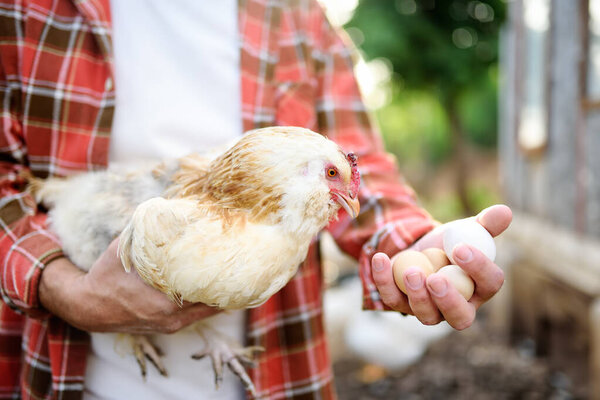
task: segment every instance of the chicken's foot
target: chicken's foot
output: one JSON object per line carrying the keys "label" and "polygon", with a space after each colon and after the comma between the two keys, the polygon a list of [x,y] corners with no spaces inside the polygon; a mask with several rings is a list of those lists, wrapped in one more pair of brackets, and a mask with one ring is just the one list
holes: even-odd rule
{"label": "chicken's foot", "polygon": [[244,347],[230,339],[225,338],[217,332],[209,328],[204,327],[203,329],[198,329],[198,331],[205,341],[206,345],[203,350],[192,355],[192,359],[199,360],[208,355],[211,359],[215,377],[215,385],[217,390],[223,379],[223,365],[227,365],[231,371],[235,373],[243,383],[246,389],[251,393],[253,397],[257,397],[256,390],[243,365],[254,365],[253,357],[255,353],[264,351],[264,348],[260,346],[252,346]]}
{"label": "chicken's foot", "polygon": [[140,369],[143,378],[145,379],[147,372],[146,359],[150,361],[156,368],[161,375],[166,377],[168,375],[161,358],[163,354],[160,348],[153,344],[150,340],[148,336],[142,335],[131,335],[132,341],[133,352]]}

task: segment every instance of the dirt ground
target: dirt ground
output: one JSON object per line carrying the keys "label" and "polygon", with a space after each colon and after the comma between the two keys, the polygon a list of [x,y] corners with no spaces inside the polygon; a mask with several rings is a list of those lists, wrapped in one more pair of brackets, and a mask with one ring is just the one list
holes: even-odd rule
{"label": "dirt ground", "polygon": [[517,347],[506,346],[504,340],[486,329],[484,323],[478,322],[464,332],[454,332],[431,346],[420,362],[401,371],[389,372],[375,365],[366,365],[357,360],[349,359],[337,362],[334,366],[336,377],[336,385],[340,399],[345,400],[396,399],[403,400],[495,400],[511,399],[518,400],[549,400],[586,399],[584,388],[573,388],[568,378],[559,371],[553,371],[540,359],[533,356],[534,344],[525,341]]}

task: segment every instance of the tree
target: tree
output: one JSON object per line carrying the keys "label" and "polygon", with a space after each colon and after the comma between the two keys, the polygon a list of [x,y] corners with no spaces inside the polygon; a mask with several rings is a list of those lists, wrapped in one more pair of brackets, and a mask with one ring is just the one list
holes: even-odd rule
{"label": "tree", "polygon": [[360,46],[367,60],[383,56],[391,61],[394,79],[401,81],[406,88],[434,91],[446,110],[453,146],[453,151],[458,163],[456,178],[457,191],[465,212],[470,215],[473,211],[467,195],[467,167],[464,154],[466,132],[459,110],[459,99],[474,85],[481,85],[486,81],[491,68],[495,68],[498,61],[498,40],[500,25],[504,21],[506,8],[502,0],[396,0],[361,0],[352,19],[346,24],[346,28],[358,28],[365,38]]}

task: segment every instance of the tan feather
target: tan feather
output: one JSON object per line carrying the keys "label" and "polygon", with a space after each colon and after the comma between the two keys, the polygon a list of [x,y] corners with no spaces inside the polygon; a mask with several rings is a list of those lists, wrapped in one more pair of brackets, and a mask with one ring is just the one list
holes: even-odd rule
{"label": "tan feather", "polygon": [[[125,171],[119,168],[86,174],[64,180],[51,179],[43,183],[33,179],[30,188],[38,200],[51,205],[50,216],[51,225],[60,237],[65,251],[77,266],[88,271],[119,232],[119,255],[125,270],[130,271],[134,268],[142,279],[181,306],[183,301],[199,302],[225,309],[243,309],[260,306],[290,281],[306,257],[311,241],[337,213],[339,206],[332,198],[332,190],[355,197],[357,188],[352,189],[349,177],[357,178],[355,157],[347,157],[336,144],[309,130],[290,127],[275,127],[249,132],[231,148],[215,158],[197,155]],[[325,166],[335,166],[342,178],[334,188],[324,175]]]}
{"label": "tan feather", "polygon": [[187,226],[195,217],[193,206],[172,200],[160,198],[153,198],[144,202],[137,207],[130,221],[121,234],[119,244],[119,255],[126,271],[129,272],[134,265],[142,280],[166,294],[177,303],[181,305],[183,300],[177,290],[165,279],[165,266],[169,263],[164,247],[179,239]]}

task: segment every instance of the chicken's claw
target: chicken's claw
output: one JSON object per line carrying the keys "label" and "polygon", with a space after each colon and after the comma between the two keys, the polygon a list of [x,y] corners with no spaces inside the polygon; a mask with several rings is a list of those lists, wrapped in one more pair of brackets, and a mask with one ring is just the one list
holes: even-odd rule
{"label": "chicken's claw", "polygon": [[168,375],[161,358],[163,354],[160,348],[153,344],[147,336],[141,335],[132,335],[132,342],[133,352],[140,369],[142,376],[145,380],[147,372],[146,359],[148,359],[156,368],[161,375],[167,377]]}
{"label": "chicken's claw", "polygon": [[226,364],[230,370],[238,376],[243,383],[245,387],[251,394],[256,399],[257,393],[253,383],[242,364],[250,365],[254,364],[253,358],[255,353],[264,351],[264,348],[260,346],[253,346],[243,347],[232,342],[219,338],[215,335],[207,335],[202,333],[206,343],[205,349],[192,355],[193,359],[198,360],[208,356],[211,358],[213,369],[215,376],[215,386],[218,389],[223,379],[223,365]]}

